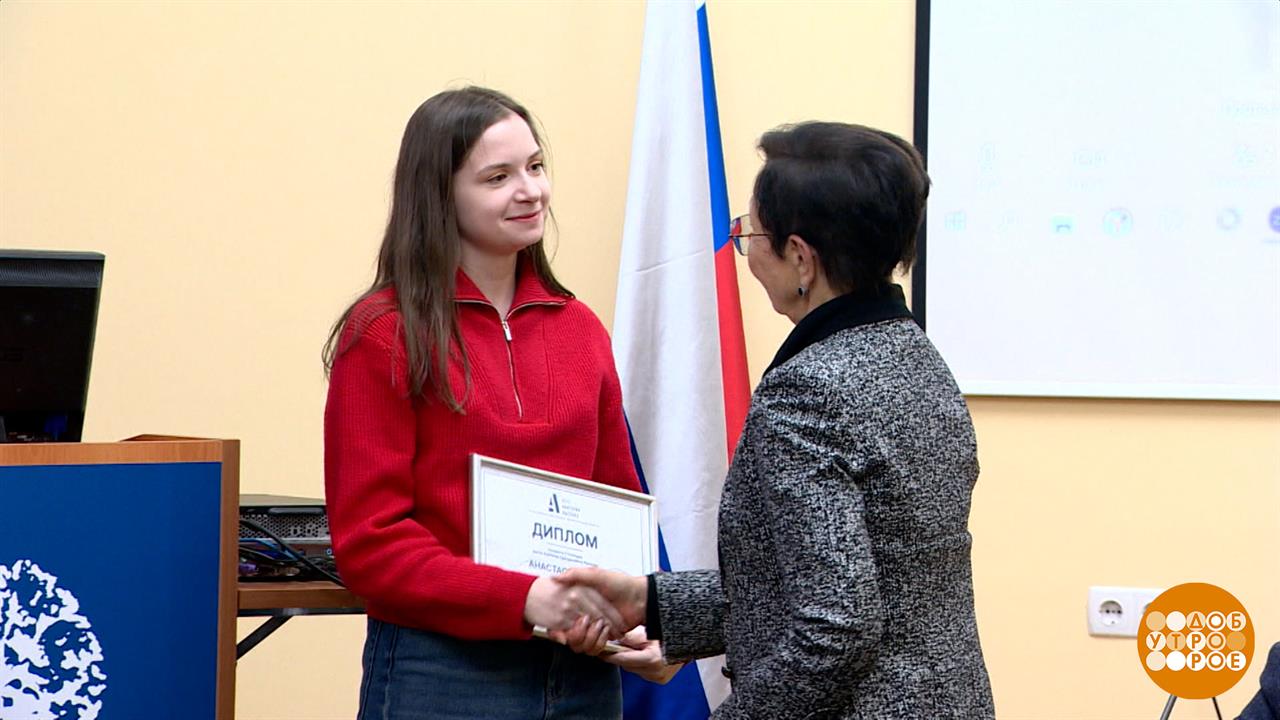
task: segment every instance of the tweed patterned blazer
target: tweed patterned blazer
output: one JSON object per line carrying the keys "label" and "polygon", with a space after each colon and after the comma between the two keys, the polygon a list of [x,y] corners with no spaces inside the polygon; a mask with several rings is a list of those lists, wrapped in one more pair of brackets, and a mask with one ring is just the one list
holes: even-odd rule
{"label": "tweed patterned blazer", "polygon": [[995,715],[975,620],[968,528],[971,492],[978,474],[975,437],[967,407],[946,364],[913,320],[898,318],[847,327],[813,343],[767,373],[754,392],[743,433],[725,482],[719,514],[720,571],[689,571],[654,576],[665,656],[671,661],[725,654],[733,692],[712,716],[718,719],[985,719]]}

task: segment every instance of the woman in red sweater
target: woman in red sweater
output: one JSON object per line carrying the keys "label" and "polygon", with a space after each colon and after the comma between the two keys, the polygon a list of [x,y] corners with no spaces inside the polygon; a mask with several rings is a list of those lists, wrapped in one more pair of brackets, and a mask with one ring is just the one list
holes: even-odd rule
{"label": "woman in red sweater", "polygon": [[450,718],[621,718],[618,669],[549,641],[530,638],[533,625],[588,632],[596,644],[621,634],[620,617],[594,590],[475,563],[470,558],[469,455],[477,453],[638,491],[608,333],[593,313],[554,278],[542,244],[551,191],[540,139],[526,110],[504,94],[473,87],[438,94],[422,104],[407,123],[396,168],[391,213],[380,251],[375,283],[337,321],[324,352],[331,379],[325,415],[325,467],[327,506],[337,566],[351,590],[366,600],[368,619],[359,718],[390,720]]}

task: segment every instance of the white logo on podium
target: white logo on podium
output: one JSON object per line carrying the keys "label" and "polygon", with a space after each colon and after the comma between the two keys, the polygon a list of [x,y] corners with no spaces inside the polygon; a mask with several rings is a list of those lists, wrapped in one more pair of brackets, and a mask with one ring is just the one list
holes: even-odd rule
{"label": "white logo on podium", "polygon": [[88,619],[79,613],[79,601],[71,592],[57,587],[57,578],[29,560],[17,560],[11,567],[0,564],[0,715],[7,720],[44,720],[66,717],[95,720],[101,710],[106,677],[98,665],[104,660],[100,644]]}

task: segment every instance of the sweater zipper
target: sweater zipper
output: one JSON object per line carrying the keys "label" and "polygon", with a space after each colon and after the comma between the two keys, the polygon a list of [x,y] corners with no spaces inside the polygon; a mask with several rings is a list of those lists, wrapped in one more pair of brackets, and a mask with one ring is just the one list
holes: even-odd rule
{"label": "sweater zipper", "polygon": [[[499,312],[499,318],[503,331],[508,358],[509,371],[514,398],[517,406],[518,418],[523,421],[523,406],[516,380],[516,373],[512,348],[513,338],[508,320],[517,310],[536,305],[559,305],[564,304],[559,302],[528,302],[511,307],[504,318]],[[475,300],[458,300],[459,302],[476,304],[488,306],[497,312],[497,308],[488,302]]]}
{"label": "sweater zipper", "polygon": [[523,420],[523,408],[518,386],[516,382],[516,378],[513,353],[512,348],[512,336],[507,318],[500,317],[500,321],[502,326],[506,342],[506,347],[508,358],[511,384],[517,407],[518,415],[519,419]]}

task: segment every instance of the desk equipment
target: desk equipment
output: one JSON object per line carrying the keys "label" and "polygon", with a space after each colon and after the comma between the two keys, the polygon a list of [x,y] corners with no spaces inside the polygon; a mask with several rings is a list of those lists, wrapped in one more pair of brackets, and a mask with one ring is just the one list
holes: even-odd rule
{"label": "desk equipment", "polygon": [[336,574],[324,500],[289,496],[244,494],[240,498],[239,617],[267,617],[266,621],[237,643],[237,659],[247,653],[295,616],[363,614],[363,602],[345,589]]}
{"label": "desk equipment", "polygon": [[81,439],[104,261],[104,256],[96,253],[8,250],[0,250],[0,442],[73,442]]}
{"label": "desk equipment", "polygon": [[325,507],[322,499],[261,494],[241,494],[240,499],[240,517],[239,540],[240,552],[239,577],[245,581],[292,579],[303,580],[337,580]]}

